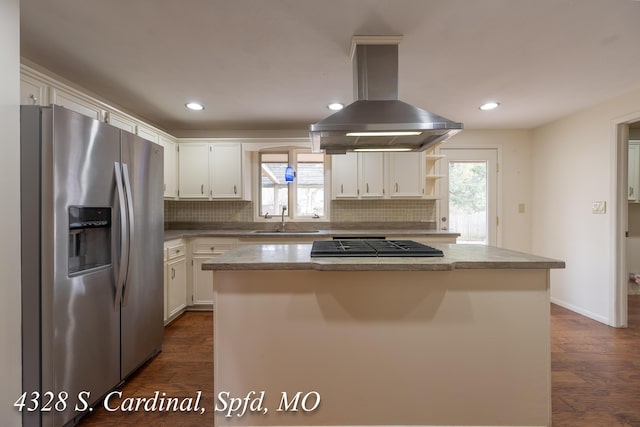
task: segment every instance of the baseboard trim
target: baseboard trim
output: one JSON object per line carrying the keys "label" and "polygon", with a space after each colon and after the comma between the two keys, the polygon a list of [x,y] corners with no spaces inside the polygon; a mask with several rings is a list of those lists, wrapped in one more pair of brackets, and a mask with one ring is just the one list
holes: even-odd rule
{"label": "baseboard trim", "polygon": [[200,304],[198,305],[190,305],[185,308],[185,311],[213,311],[213,305],[211,304]]}
{"label": "baseboard trim", "polygon": [[594,313],[590,311],[574,305],[558,299],[551,296],[551,302],[569,310],[573,311],[586,317],[604,324],[608,326],[613,326],[607,317]]}

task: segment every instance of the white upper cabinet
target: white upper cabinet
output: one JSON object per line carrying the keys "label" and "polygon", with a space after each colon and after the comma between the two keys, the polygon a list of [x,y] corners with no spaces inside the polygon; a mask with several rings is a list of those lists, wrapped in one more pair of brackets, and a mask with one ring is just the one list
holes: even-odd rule
{"label": "white upper cabinet", "polygon": [[47,92],[47,88],[46,84],[31,77],[21,74],[20,83],[20,105],[48,105]]}
{"label": "white upper cabinet", "polygon": [[122,114],[116,112],[110,111],[105,112],[105,121],[113,126],[131,133],[134,134],[136,133],[136,122],[132,119]]}
{"label": "white upper cabinet", "polygon": [[162,145],[164,150],[164,198],[175,198],[178,196],[177,173],[178,169],[177,160],[177,144],[172,140],[164,136],[160,136],[160,145]]}
{"label": "white upper cabinet", "polygon": [[[52,104],[60,105],[71,110],[92,118],[103,121],[121,129],[163,146],[164,150],[164,198],[178,198],[178,160],[177,153],[178,145],[174,138],[135,118],[118,110],[103,101],[90,96],[78,89],[71,87],[56,80],[52,77],[21,64],[21,72],[20,101],[21,105],[40,105],[44,106]],[[205,178],[203,182],[198,181],[197,186],[193,183],[187,183],[187,186],[191,185],[195,188],[189,198],[208,198],[208,155],[206,151],[204,157],[188,160],[188,163],[200,164],[205,171]]]}
{"label": "white upper cabinet", "polygon": [[359,180],[360,184],[359,189],[360,196],[363,198],[380,198],[384,197],[384,153],[368,152],[359,153]]}
{"label": "white upper cabinet", "polygon": [[421,152],[402,152],[392,153],[370,152],[350,152],[345,155],[331,155],[332,199],[362,199],[417,198],[433,198],[425,196],[425,154]]}
{"label": "white upper cabinet", "polygon": [[362,153],[348,152],[345,154],[335,155],[331,155],[332,199],[349,199],[384,198],[384,158],[383,153]]}
{"label": "white upper cabinet", "polygon": [[358,198],[358,154],[354,152],[349,152],[343,155],[331,155],[332,199],[353,198]]}
{"label": "white upper cabinet", "polygon": [[147,140],[155,143],[159,143],[159,133],[153,129],[149,127],[138,124],[136,128],[136,134],[141,137]]}
{"label": "white upper cabinet", "polygon": [[183,199],[203,198],[208,199],[229,199],[250,200],[250,180],[245,176],[250,172],[241,143],[233,142],[184,142],[180,141],[178,153],[179,161],[179,189],[178,198]]}
{"label": "white upper cabinet", "polygon": [[204,199],[209,198],[210,193],[209,184],[209,143],[185,143],[179,145],[178,158],[179,156],[179,198],[185,198]]}
{"label": "white upper cabinet", "polygon": [[424,173],[425,158],[423,152],[395,152],[386,154],[388,159],[389,171],[387,183],[387,187],[392,198],[418,198],[424,196],[424,186],[425,178]]}
{"label": "white upper cabinet", "polygon": [[215,199],[217,198],[228,199],[241,199],[243,195],[243,178],[242,145],[238,143],[213,143],[210,147],[210,196]]}
{"label": "white upper cabinet", "polygon": [[100,121],[102,121],[104,116],[105,111],[101,106],[96,103],[92,102],[87,98],[59,88],[53,87],[51,89],[50,100],[51,104],[59,105],[76,112]]}

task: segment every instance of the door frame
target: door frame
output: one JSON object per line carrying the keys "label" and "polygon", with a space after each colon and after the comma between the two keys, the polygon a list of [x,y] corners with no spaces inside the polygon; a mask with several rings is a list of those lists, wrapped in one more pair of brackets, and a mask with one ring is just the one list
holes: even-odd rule
{"label": "door frame", "polygon": [[612,168],[615,177],[611,181],[611,193],[614,199],[611,212],[610,227],[612,238],[610,244],[610,263],[611,267],[610,288],[610,316],[609,325],[615,327],[628,327],[628,269],[627,262],[626,233],[628,229],[628,154],[629,124],[640,120],[640,110],[612,120],[611,130],[612,134],[611,155]]}
{"label": "door frame", "polygon": [[[447,142],[438,147],[438,152],[442,149],[466,149],[470,150],[483,149],[492,149],[496,150],[497,163],[496,184],[496,216],[500,219],[496,227],[496,247],[502,247],[502,231],[503,227],[502,194],[502,144],[479,143],[475,144]],[[436,221],[438,229],[440,229],[441,208],[441,204],[448,201],[448,196],[442,193],[436,208]],[[439,162],[439,173],[448,177],[447,171],[443,170],[442,162]]]}

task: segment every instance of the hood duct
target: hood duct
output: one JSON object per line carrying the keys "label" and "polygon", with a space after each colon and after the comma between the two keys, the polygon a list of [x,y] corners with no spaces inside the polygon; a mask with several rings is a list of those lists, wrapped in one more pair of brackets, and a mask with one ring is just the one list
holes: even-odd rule
{"label": "hood duct", "polygon": [[398,100],[398,44],[401,37],[370,37],[354,37],[352,45],[353,64],[355,85],[354,90],[356,101],[321,121],[310,126],[310,135],[314,151],[324,150],[328,154],[343,154],[349,151],[369,150],[392,151],[421,151],[437,143],[445,140],[462,130],[464,124],[455,122]]}

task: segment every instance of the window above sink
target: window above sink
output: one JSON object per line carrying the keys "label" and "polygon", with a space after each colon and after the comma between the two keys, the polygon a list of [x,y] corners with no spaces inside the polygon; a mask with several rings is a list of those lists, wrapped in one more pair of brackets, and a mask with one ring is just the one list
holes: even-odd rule
{"label": "window above sink", "polygon": [[328,187],[325,183],[325,153],[311,153],[309,149],[289,148],[284,148],[277,151],[263,151],[258,153],[257,159],[258,175],[257,191],[259,201],[256,205],[256,220],[268,220],[277,221],[282,219],[282,208],[286,208],[284,215],[284,220],[326,220],[328,216]]}

